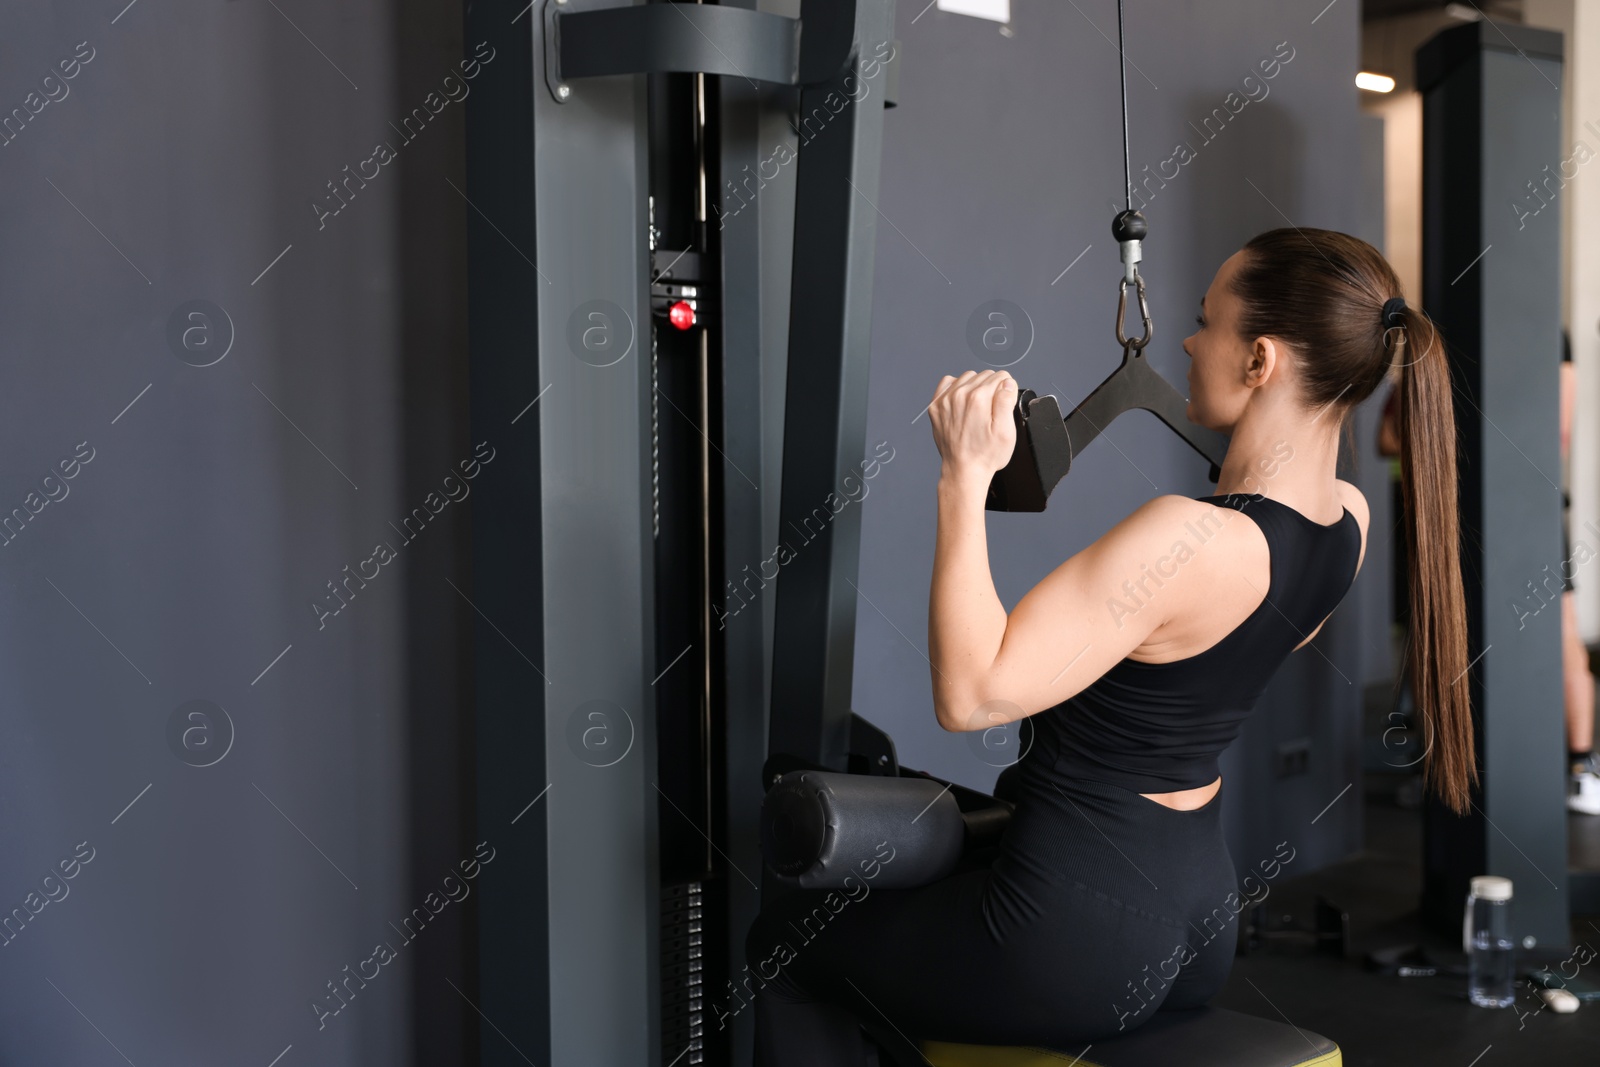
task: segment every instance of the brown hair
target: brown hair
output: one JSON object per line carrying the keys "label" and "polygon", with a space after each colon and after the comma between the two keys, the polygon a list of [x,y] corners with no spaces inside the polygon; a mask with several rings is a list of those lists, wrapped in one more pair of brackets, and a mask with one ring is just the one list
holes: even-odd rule
{"label": "brown hair", "polygon": [[1295,354],[1307,409],[1338,411],[1341,429],[1356,405],[1371,395],[1395,366],[1399,367],[1398,400],[1406,547],[1410,566],[1410,618],[1406,654],[1426,739],[1423,768],[1425,784],[1457,815],[1468,810],[1472,786],[1478,782],[1469,688],[1460,684],[1468,668],[1464,595],[1461,577],[1455,422],[1450,371],[1436,327],[1420,310],[1407,305],[1391,328],[1384,324],[1385,301],[1403,295],[1397,275],[1379,252],[1365,241],[1334,231],[1291,227],[1269,231],[1249,240],[1230,288],[1243,304],[1239,330],[1246,339],[1269,336],[1283,341]]}

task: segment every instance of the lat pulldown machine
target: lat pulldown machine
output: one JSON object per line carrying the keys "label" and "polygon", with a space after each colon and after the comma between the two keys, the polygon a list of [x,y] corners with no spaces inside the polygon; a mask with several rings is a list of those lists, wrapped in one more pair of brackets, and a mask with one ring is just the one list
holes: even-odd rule
{"label": "lat pulldown machine", "polygon": [[[468,8],[468,40],[488,40],[499,52],[467,115],[473,425],[516,456],[474,511],[477,805],[481,835],[504,842],[495,881],[479,888],[480,1064],[750,1065],[754,1041],[741,948],[764,893],[828,881],[845,852],[895,833],[898,871],[936,878],[953,857],[998,840],[1010,811],[1003,801],[899,767],[890,737],[850,710],[860,508],[834,515],[750,608],[718,624],[719,605],[791,523],[802,523],[864,453],[872,268],[883,108],[894,99],[899,62],[890,0],[801,0],[798,19],[731,4],[615,4],[613,0],[481,0]],[[1272,1067],[1305,1062],[1305,1034],[1265,1020],[1212,1011],[1151,1023],[1126,1040],[1097,1045],[1095,1062],[1118,1067],[1170,1062],[1178,1046],[1195,1062]],[[1081,407],[1092,430],[1134,405],[1184,425],[1141,372],[1149,329],[1124,351],[1124,370]],[[877,1020],[863,1020],[882,1050],[880,1063],[1026,1063],[1026,1050],[918,1047]],[[718,188],[753,192],[745,206],[713,225]],[[778,144],[793,156],[791,179],[760,174]],[[1067,460],[1093,436],[1064,421]],[[933,793],[921,840],[902,834]],[[1022,412],[1042,442],[1051,431],[1040,408]]]}

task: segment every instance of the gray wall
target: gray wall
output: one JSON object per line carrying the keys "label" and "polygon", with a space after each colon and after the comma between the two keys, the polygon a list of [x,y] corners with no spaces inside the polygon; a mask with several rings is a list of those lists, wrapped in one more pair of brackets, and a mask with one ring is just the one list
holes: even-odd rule
{"label": "gray wall", "polygon": [[[409,545],[392,528],[473,451],[466,432],[461,197],[461,103],[448,104],[407,142],[391,127],[436,88],[462,54],[460,9],[447,4],[111,2],[7,5],[0,19],[0,109],[18,107],[81,41],[94,56],[0,150],[0,500],[5,513],[62,491],[0,548],[0,701],[0,909],[25,908],[31,892],[60,893],[0,949],[0,1063],[246,1063],[391,1065],[462,1060],[465,976],[468,902],[449,904],[407,945],[393,929],[472,849],[461,796],[462,628],[470,610],[445,580],[466,589],[464,505],[446,504]],[[232,345],[218,362],[172,350],[168,317],[195,298],[214,302],[231,321]],[[383,540],[399,554],[321,630],[310,604]],[[386,940],[398,955],[320,1031],[311,1001]],[[234,737],[218,762],[205,752],[203,731],[169,745],[169,718],[192,699],[224,708]],[[399,155],[320,228],[311,204],[385,140]],[[94,857],[67,882],[43,880],[82,841]],[[93,458],[68,481],[44,479],[83,442]],[[471,485],[482,486],[515,458],[511,441]],[[213,746],[229,731],[213,710]]]}
{"label": "gray wall", "polygon": [[[1109,1],[1071,5],[1018,0],[1009,37],[991,23],[904,3],[896,13],[903,60],[898,108],[887,115],[876,274],[868,446],[887,439],[897,451],[865,504],[854,704],[857,711],[893,734],[903,763],[986,789],[999,771],[973,752],[971,735],[944,734],[933,721],[925,643],[938,459],[922,411],[940,375],[985,366],[965,342],[967,318],[982,303],[1000,297],[1024,308],[1036,334],[1030,352],[1010,370],[1023,385],[1076,402],[1121,359],[1112,332],[1118,265],[1109,227],[1123,190],[1115,6]],[[1335,4],[1313,25],[1320,6],[1236,1],[1223,4],[1127,4],[1132,157],[1136,174],[1170,156],[1180,139],[1195,147],[1195,157],[1149,199],[1145,265],[1158,339],[1148,352],[1155,367],[1180,384],[1187,361],[1179,346],[1216,267],[1254,233],[1292,221],[1381,239],[1381,189],[1361,153],[1379,148],[1356,110],[1357,4]],[[1291,840],[1306,871],[1359,844],[1359,787],[1313,825],[1311,820],[1357,777],[1361,683],[1387,670],[1387,630],[1372,632],[1370,597],[1388,598],[1382,565],[1365,567],[1351,596],[1316,641],[1286,664],[1223,764],[1231,847],[1241,868],[1271,856],[1276,841]],[[1010,607],[1043,575],[1157,492],[1202,495],[1210,490],[1203,464],[1151,416],[1136,412],[1119,421],[1084,454],[1043,515],[994,515],[989,522],[991,563],[1000,597]],[[1196,125],[1286,40],[1294,56],[1209,144],[1188,123]],[[1313,740],[1310,775],[1278,782],[1268,769],[1276,743],[1301,736]],[[1384,471],[1370,460],[1361,474],[1382,538]],[[1373,433],[1367,416],[1358,445],[1370,457]]]}

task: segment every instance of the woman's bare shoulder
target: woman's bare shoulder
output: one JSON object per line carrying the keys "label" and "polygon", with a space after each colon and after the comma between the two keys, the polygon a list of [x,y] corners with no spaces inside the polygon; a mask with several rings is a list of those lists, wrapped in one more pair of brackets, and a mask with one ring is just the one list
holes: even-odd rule
{"label": "woman's bare shoulder", "polygon": [[1162,494],[1148,500],[1122,520],[1110,533],[1122,536],[1160,537],[1173,528],[1206,519],[1218,510],[1216,505],[1199,499],[1176,494]]}
{"label": "woman's bare shoulder", "polygon": [[1265,548],[1265,538],[1253,523],[1234,523],[1230,521],[1242,513],[1237,509],[1219,506],[1208,500],[1172,494],[1165,494],[1151,499],[1137,509],[1106,536],[1136,546],[1145,552],[1161,549],[1177,550],[1185,544],[1195,548],[1212,540],[1227,527],[1233,527],[1238,532],[1230,532],[1228,539],[1240,550],[1249,551],[1251,547]]}
{"label": "woman's bare shoulder", "polygon": [[1366,498],[1356,486],[1343,480],[1336,479],[1335,483],[1340,503],[1351,512],[1358,522],[1364,534],[1368,527],[1370,519],[1370,510]]}

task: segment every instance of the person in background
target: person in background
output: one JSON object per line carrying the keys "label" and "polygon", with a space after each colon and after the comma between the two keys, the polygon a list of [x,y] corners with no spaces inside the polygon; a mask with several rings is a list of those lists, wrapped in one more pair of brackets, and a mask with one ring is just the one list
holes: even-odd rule
{"label": "person in background", "polygon": [[[1572,811],[1600,816],[1600,768],[1593,751],[1595,699],[1595,680],[1589,666],[1588,655],[1579,631],[1572,573],[1569,522],[1570,498],[1563,492],[1562,528],[1563,532],[1563,590],[1561,600],[1562,651],[1570,782],[1568,805]],[[1564,331],[1560,372],[1559,409],[1560,454],[1564,463],[1567,459],[1576,397],[1575,369],[1571,356],[1570,340]]]}
{"label": "person in background", "polygon": [[[1569,755],[1568,809],[1583,814],[1600,815],[1600,764],[1593,751],[1595,700],[1595,680],[1589,665],[1588,654],[1579,631],[1572,575],[1572,553],[1568,531],[1570,498],[1562,492],[1563,557],[1557,572],[1562,575],[1561,638],[1566,730]],[[1559,446],[1563,464],[1568,456],[1576,393],[1575,372],[1568,335],[1563,331],[1559,384]],[[1396,396],[1392,390],[1384,409],[1379,431],[1378,451],[1387,458],[1399,455],[1399,437],[1394,421]]]}

